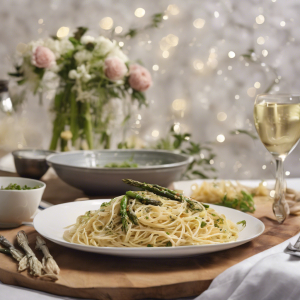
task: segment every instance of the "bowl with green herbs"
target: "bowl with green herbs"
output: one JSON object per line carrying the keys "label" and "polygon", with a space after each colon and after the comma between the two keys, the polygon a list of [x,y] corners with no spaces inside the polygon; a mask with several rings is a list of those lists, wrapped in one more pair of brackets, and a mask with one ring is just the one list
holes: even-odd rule
{"label": "bowl with green herbs", "polygon": [[46,184],[41,181],[26,178],[10,177],[0,177],[0,228],[11,228],[19,226],[24,222],[28,222],[32,221],[32,218],[36,212],[40,202],[46,186]]}
{"label": "bowl with green herbs", "polygon": [[67,152],[54,154],[47,157],[47,161],[61,179],[70,185],[82,190],[89,195],[117,195],[126,191],[127,187],[122,181],[123,178],[131,178],[139,181],[156,183],[162,186],[168,186],[173,182],[180,179],[190,163],[192,162],[193,158],[186,155],[175,153],[170,151],[156,150],[116,149],[118,150],[102,150],[80,151]]}

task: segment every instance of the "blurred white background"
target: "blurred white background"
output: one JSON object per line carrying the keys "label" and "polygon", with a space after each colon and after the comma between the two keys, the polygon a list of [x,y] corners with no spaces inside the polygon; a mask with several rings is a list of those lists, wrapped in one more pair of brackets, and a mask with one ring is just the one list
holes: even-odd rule
{"label": "blurred white background", "polygon": [[[0,30],[0,79],[8,78],[7,72],[12,70],[14,59],[14,53],[19,44],[56,34],[60,27],[67,27],[70,35],[78,26],[90,27],[89,35],[103,35],[110,37],[111,31],[100,28],[101,20],[108,17],[112,19],[112,28],[120,26],[121,33],[114,33],[115,40],[124,42],[124,50],[132,60],[140,59],[152,74],[154,85],[146,94],[151,107],[142,111],[141,128],[136,128],[141,139],[150,142],[165,136],[172,124],[178,121],[182,132],[191,132],[193,140],[200,142],[213,142],[217,157],[211,162],[218,171],[218,178],[255,178],[262,179],[274,177],[275,169],[271,156],[259,141],[244,134],[234,135],[229,132],[241,129],[255,133],[253,126],[253,105],[256,94],[264,92],[272,86],[271,92],[280,93],[299,92],[298,77],[300,73],[299,49],[300,33],[300,2],[296,0],[209,0],[197,1],[187,0],[159,1],[147,0],[115,1],[99,0],[2,0],[0,10],[1,25]],[[16,148],[18,143],[26,143],[30,147],[48,147],[51,128],[51,120],[48,110],[50,99],[45,99],[44,106],[39,106],[38,99],[31,97],[20,112],[11,118],[0,114],[0,147],[7,149]],[[165,19],[160,28],[146,30],[131,40],[122,39],[117,36],[131,28],[144,26],[149,23],[152,14],[165,12]],[[300,157],[299,145],[286,160],[286,176],[293,177],[300,177]],[[252,59],[242,56],[249,53],[253,50]]]}

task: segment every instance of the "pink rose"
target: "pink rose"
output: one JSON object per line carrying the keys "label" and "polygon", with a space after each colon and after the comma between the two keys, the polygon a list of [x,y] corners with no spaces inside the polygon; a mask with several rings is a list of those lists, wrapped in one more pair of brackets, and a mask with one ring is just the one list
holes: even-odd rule
{"label": "pink rose", "polygon": [[152,80],[151,75],[148,70],[143,67],[139,65],[135,64],[130,66],[130,72],[129,83],[132,88],[138,91],[146,91],[152,84]]}
{"label": "pink rose", "polygon": [[120,58],[116,57],[108,57],[107,59],[106,57],[104,64],[105,64],[104,69],[105,75],[111,80],[118,80],[123,78],[127,72],[128,71],[126,66],[125,64]]}
{"label": "pink rose", "polygon": [[55,64],[55,56],[54,54],[49,48],[41,46],[38,46],[34,52],[32,58],[32,62],[36,67],[41,68],[48,68]]}

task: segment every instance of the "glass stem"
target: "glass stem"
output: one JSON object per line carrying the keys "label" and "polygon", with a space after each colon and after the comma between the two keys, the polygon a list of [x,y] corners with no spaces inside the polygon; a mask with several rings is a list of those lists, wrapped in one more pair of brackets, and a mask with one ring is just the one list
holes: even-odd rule
{"label": "glass stem", "polygon": [[285,200],[285,188],[284,175],[283,160],[280,158],[276,158],[276,175],[275,194],[273,206],[273,211],[276,218],[279,223],[283,223],[289,213],[289,209],[288,205]]}

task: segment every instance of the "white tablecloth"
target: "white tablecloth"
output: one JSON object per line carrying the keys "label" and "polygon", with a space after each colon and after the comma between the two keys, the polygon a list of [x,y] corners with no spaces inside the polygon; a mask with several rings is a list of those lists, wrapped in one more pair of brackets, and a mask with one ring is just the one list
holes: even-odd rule
{"label": "white tablecloth", "polygon": [[217,277],[206,291],[194,300],[197,300],[267,300],[300,300],[300,258],[283,253],[283,251],[290,241],[293,245],[299,236],[297,235],[289,240],[270,249],[253,256],[228,269]]}
{"label": "white tablecloth", "polygon": [[[295,236],[285,242],[265,251],[253,256],[234,266],[228,269],[217,277],[212,283],[208,290],[194,300],[276,300],[300,300],[300,258],[291,256],[282,252],[290,241],[293,245],[299,236]],[[57,296],[41,292],[13,286],[5,285],[0,282],[0,300],[18,300],[22,299],[34,300],[75,299],[72,298]]]}

